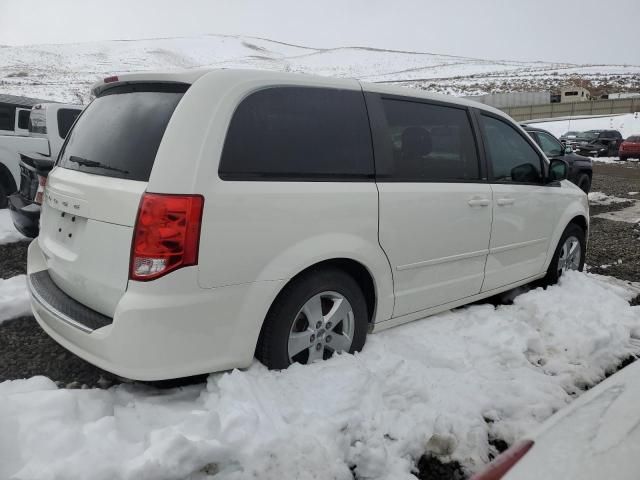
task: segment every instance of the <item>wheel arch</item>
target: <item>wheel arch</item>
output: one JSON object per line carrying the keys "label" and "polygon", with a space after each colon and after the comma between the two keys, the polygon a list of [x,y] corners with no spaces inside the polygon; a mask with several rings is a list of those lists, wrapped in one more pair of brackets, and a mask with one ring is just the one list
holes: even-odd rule
{"label": "wheel arch", "polygon": [[10,170],[4,163],[0,162],[0,183],[4,188],[6,193],[10,194],[14,193],[17,189],[17,185],[14,178],[13,174]]}
{"label": "wheel arch", "polygon": [[340,257],[327,259],[310,265],[299,272],[286,282],[282,287],[274,299],[271,305],[273,305],[289,285],[310,272],[323,269],[336,268],[343,271],[352,277],[362,290],[367,306],[369,324],[374,323],[378,298],[374,276],[370,270],[362,263],[352,258]]}
{"label": "wheel arch", "polygon": [[547,271],[551,262],[561,236],[567,227],[571,224],[576,224],[585,231],[585,235],[588,241],[588,232],[589,226],[587,201],[585,195],[583,204],[577,200],[570,203],[561,216],[552,234],[548,247],[547,258],[544,267],[544,271]]}

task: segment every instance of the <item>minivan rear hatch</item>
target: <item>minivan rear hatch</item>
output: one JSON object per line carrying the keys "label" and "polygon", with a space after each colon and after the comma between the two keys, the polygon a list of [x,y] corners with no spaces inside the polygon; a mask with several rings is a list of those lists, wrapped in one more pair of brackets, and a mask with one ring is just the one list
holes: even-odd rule
{"label": "minivan rear hatch", "polygon": [[126,290],[129,274],[129,262],[133,230],[140,201],[147,186],[156,155],[171,116],[189,85],[182,83],[130,83],[111,87],[103,91],[81,114],[63,146],[55,168],[49,176],[43,205],[39,242],[48,267],[48,272],[55,284],[69,296],[101,314],[113,317],[118,302]]}

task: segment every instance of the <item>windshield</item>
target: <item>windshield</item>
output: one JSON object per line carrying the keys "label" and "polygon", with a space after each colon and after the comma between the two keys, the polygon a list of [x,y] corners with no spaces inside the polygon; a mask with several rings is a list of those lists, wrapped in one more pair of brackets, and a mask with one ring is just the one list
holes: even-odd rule
{"label": "windshield", "polygon": [[70,133],[59,158],[59,166],[98,175],[142,181],[148,181],[155,157],[167,125],[177,105],[189,85],[182,84],[138,84],[114,87],[93,101],[80,116]]}
{"label": "windshield", "polygon": [[590,140],[597,138],[600,132],[598,131],[586,131],[588,132],[583,132],[580,136],[580,137],[585,139]]}

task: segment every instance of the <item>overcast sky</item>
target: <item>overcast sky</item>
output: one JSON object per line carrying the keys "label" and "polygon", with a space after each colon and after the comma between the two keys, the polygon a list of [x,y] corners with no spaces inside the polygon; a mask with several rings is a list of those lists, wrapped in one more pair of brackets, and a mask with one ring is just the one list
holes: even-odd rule
{"label": "overcast sky", "polygon": [[640,64],[640,0],[364,0],[180,0],[0,0],[0,44],[68,43],[98,40],[185,36],[212,33],[251,35],[315,47],[366,46],[497,59],[560,61],[587,63],[623,63]]}

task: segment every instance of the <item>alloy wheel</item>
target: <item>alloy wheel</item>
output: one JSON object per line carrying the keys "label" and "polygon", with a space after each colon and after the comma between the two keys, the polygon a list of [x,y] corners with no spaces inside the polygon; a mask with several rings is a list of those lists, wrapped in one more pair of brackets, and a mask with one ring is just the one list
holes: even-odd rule
{"label": "alloy wheel", "polygon": [[557,266],[558,276],[568,270],[579,270],[581,261],[581,248],[580,241],[574,236],[568,236],[562,246]]}
{"label": "alloy wheel", "polygon": [[326,291],[315,295],[306,301],[296,316],[290,331],[288,343],[288,353],[290,362],[296,362],[306,364],[319,360],[330,358],[336,352],[349,351],[352,345],[355,329],[354,313],[351,305],[347,299],[339,293],[334,291]]}

